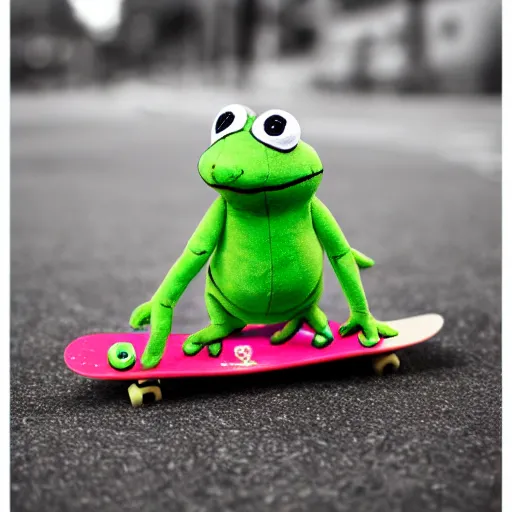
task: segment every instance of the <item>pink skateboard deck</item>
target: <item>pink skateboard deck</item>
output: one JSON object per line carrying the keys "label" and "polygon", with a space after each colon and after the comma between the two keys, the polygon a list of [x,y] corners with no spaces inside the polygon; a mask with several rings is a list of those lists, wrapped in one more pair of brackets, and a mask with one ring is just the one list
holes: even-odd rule
{"label": "pink skateboard deck", "polygon": [[[206,348],[193,357],[183,355],[182,346],[188,334],[173,334],[169,337],[163,357],[158,366],[147,371],[141,367],[140,359],[149,337],[149,332],[111,333],[91,334],[79,338],[70,343],[65,350],[64,359],[67,365],[73,372],[92,379],[115,380],[130,380],[232,375],[270,371],[362,356],[375,356],[392,353],[397,350],[426,341],[437,334],[443,326],[443,318],[435,313],[387,322],[400,332],[396,337],[383,339],[376,345],[370,348],[363,347],[355,334],[343,338],[338,335],[339,323],[329,322],[336,339],[327,347],[319,349],[312,346],[313,332],[305,326],[290,340],[284,344],[275,346],[270,344],[270,337],[280,326],[249,326],[240,333],[224,339],[221,355],[216,358],[210,357]],[[137,358],[135,365],[129,370],[121,371],[111,367],[107,358],[108,349],[116,342],[127,342],[133,345]]]}

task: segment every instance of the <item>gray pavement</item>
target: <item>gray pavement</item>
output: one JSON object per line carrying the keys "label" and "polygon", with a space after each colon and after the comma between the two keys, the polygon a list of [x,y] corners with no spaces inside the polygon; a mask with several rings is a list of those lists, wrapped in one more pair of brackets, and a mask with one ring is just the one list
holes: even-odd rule
{"label": "gray pavement", "polygon": [[[411,511],[476,512],[500,510],[501,478],[501,200],[499,132],[500,104],[490,101],[339,97],[277,93],[272,101],[263,94],[130,88],[12,98],[12,186],[11,441],[12,511],[303,511]],[[153,407],[132,410],[123,383],[92,382],[68,372],[61,357],[67,342],[87,332],[125,331],[131,310],[153,293],[215,195],[199,178],[195,164],[208,143],[212,117],[226,103],[242,100],[256,109],[278,107],[289,109],[301,122],[304,138],[315,146],[324,163],[325,177],[318,196],[331,208],[352,245],[372,256],[378,264],[363,277],[373,314],[385,320],[437,311],[446,317],[445,329],[433,340],[404,352],[399,373],[378,379],[362,360],[234,379],[175,380],[163,383],[164,401]],[[174,332],[191,332],[207,322],[202,296],[203,274],[186,291],[176,311]],[[330,268],[326,270],[323,307],[333,320],[344,321],[348,309]]]}

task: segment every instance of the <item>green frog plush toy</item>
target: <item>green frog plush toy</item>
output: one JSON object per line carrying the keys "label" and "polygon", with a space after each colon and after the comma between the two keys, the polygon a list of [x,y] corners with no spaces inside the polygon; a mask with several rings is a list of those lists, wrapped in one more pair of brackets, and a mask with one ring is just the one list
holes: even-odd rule
{"label": "green frog plush toy", "polygon": [[251,324],[285,324],[269,339],[272,344],[284,344],[306,323],[315,333],[312,343],[318,350],[328,346],[334,339],[325,314],[319,306],[323,285],[323,262],[325,253],[335,272],[349,305],[350,315],[339,331],[341,337],[360,329],[359,341],[365,346],[374,346],[382,336],[395,336],[397,332],[371,315],[358,269],[373,266],[373,261],[350,246],[331,212],[315,195],[322,179],[323,166],[315,150],[301,139],[300,125],[292,115],[282,110],[270,110],[258,116],[246,106],[235,104],[223,108],[214,121],[211,132],[211,145],[201,156],[198,166],[199,173],[204,182],[219,193],[188,242],[183,253],[172,267],[151,300],[137,307],[132,313],[130,324],[134,329],[150,324],[151,335],[141,360],[143,367],[152,368],[160,362],[172,327],[173,309],[191,281],[208,262],[205,292],[206,307],[211,321],[210,325],[189,336],[182,347],[186,355],[193,356],[206,347],[211,357],[221,354],[223,338]]}

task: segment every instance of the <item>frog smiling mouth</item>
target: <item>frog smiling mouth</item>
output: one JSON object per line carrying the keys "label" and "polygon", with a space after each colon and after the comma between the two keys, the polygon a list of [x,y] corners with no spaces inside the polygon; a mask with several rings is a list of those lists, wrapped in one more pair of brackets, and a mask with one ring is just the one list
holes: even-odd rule
{"label": "frog smiling mouth", "polygon": [[222,185],[212,184],[203,179],[209,186],[215,189],[225,190],[242,194],[255,194],[263,192],[267,192],[283,190],[299,184],[309,180],[319,175],[323,174],[323,168],[321,170],[291,181],[282,184],[265,186],[264,187],[248,188],[239,188],[231,187],[227,185]]}

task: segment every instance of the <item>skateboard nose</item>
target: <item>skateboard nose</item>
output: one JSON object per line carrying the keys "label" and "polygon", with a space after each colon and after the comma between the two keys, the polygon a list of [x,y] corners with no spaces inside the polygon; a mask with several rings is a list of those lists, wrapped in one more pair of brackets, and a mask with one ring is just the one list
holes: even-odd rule
{"label": "skateboard nose", "polygon": [[244,172],[242,169],[238,169],[230,167],[220,166],[213,164],[212,167],[212,171],[211,175],[214,182],[220,185],[224,185],[232,183],[242,176]]}

